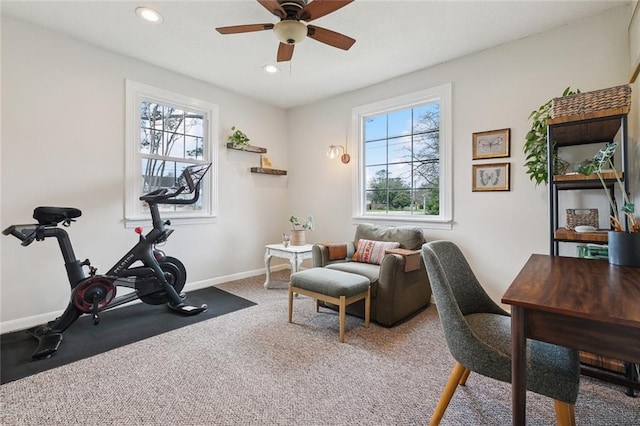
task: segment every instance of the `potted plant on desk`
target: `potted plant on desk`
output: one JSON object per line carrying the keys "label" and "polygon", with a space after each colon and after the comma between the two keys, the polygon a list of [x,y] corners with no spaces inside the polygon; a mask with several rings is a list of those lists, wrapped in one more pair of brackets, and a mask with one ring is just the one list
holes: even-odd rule
{"label": "potted plant on desk", "polygon": [[[618,145],[613,141],[597,152],[591,160],[586,160],[577,164],[575,168],[577,172],[586,176],[596,174],[602,185],[613,213],[610,218],[612,230],[608,234],[608,244],[609,262],[618,265],[640,267],[640,222],[635,216],[635,205],[631,202],[612,160]],[[617,205],[610,192],[603,176],[605,168],[612,171],[623,198],[623,205],[621,211],[625,215],[627,226],[625,227],[618,216]]]}
{"label": "potted plant on desk", "polygon": [[303,223],[299,218],[295,216],[290,216],[289,221],[293,227],[291,231],[290,242],[291,246],[302,246],[306,244],[305,231],[310,229],[310,231],[314,229],[313,218],[310,214]]}

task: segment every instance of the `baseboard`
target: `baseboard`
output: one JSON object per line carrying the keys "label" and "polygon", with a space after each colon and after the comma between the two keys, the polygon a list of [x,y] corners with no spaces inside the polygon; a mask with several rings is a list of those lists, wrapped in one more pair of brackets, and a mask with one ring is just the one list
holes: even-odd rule
{"label": "baseboard", "polygon": [[63,310],[36,315],[22,318],[14,320],[6,321],[0,323],[0,334],[3,334],[15,331],[24,330],[42,324],[44,324],[51,320],[60,316],[63,312]]}
{"label": "baseboard", "polygon": [[[255,270],[249,271],[204,280],[185,284],[185,292],[198,290],[204,288],[221,284],[226,282],[243,279],[264,274],[266,270],[262,269]],[[281,265],[274,265],[269,269],[273,272],[291,268],[288,264],[283,264]]]}
{"label": "baseboard", "polygon": [[[10,332],[28,329],[48,322],[62,315],[64,309],[60,310],[12,320],[0,322],[0,334],[4,334]],[[227,282],[251,277],[264,274],[265,269],[256,269],[254,270],[223,276],[208,279],[186,284],[184,290],[186,292],[198,290],[204,288],[218,285]],[[288,265],[284,264],[282,265],[275,265],[270,268],[272,272],[286,269],[290,269]],[[129,306],[136,303],[142,303],[138,300],[122,305],[123,306]]]}

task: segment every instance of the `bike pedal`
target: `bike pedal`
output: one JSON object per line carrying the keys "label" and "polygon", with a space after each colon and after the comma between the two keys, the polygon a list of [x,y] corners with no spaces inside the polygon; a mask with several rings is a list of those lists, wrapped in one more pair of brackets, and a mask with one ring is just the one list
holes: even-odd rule
{"label": "bike pedal", "polygon": [[48,358],[55,353],[58,349],[63,339],[62,333],[51,333],[38,337],[39,342],[38,346],[31,356],[32,359],[36,360]]}
{"label": "bike pedal", "polygon": [[186,316],[191,316],[196,315],[205,311],[208,309],[208,305],[203,304],[199,307],[184,304],[184,303],[177,305],[173,305],[170,303],[166,303],[171,309],[181,313]]}

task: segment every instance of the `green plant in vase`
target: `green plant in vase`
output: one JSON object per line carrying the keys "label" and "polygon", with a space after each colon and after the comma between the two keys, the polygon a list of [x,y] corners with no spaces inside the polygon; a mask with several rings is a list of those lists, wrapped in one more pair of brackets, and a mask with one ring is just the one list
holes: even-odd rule
{"label": "green plant in vase", "polygon": [[292,246],[301,246],[305,245],[306,241],[305,235],[305,231],[308,230],[312,231],[314,229],[313,218],[310,214],[303,223],[298,217],[294,216],[290,216],[289,221],[292,225],[291,235],[290,242]]}
{"label": "green plant in vase", "polygon": [[228,140],[234,148],[243,149],[249,146],[249,139],[246,134],[241,131],[234,126],[231,127],[232,134],[228,136]]}
{"label": "green plant in vase", "polygon": [[[547,166],[547,120],[551,117],[552,99],[531,113],[528,120],[533,120],[530,131],[526,134],[525,143],[523,147],[526,158],[525,167],[530,179],[538,185],[542,183],[547,183],[548,179]],[[553,156],[554,174],[564,174],[569,166],[568,162],[558,157],[554,142]],[[568,87],[563,91],[562,97],[579,93],[579,90],[573,91]]]}
{"label": "green plant in vase", "polygon": [[613,200],[603,176],[603,171],[607,169],[612,171],[618,185],[623,198],[623,205],[621,211],[626,217],[629,225],[628,232],[640,232],[640,223],[635,216],[635,204],[631,202],[623,184],[622,183],[613,163],[613,158],[619,143],[613,142],[607,144],[604,148],[598,151],[591,160],[586,160],[576,164],[575,168],[577,172],[583,175],[588,176],[595,173],[599,179],[602,185],[612,210],[613,214],[610,219],[613,230],[620,232],[624,230],[622,223],[619,219],[615,201]]}
{"label": "green plant in vase", "polygon": [[298,230],[298,226],[303,230],[314,230],[313,217],[312,215],[308,215],[305,221],[301,222],[299,218],[295,216],[290,216],[289,221],[292,225],[293,226],[292,230]]}

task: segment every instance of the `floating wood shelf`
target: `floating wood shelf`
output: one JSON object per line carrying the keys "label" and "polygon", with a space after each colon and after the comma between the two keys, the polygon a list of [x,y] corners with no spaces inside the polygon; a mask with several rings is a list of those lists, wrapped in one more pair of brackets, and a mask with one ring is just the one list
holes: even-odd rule
{"label": "floating wood shelf", "polygon": [[265,174],[276,175],[287,175],[287,171],[283,170],[267,168],[256,167],[252,167],[251,169],[251,173]]}
{"label": "floating wood shelf", "polygon": [[[288,173],[284,170],[275,169],[269,168],[257,167],[253,167],[250,169],[251,173],[265,174],[274,175],[285,175]],[[267,149],[265,148],[251,145],[241,148],[234,147],[232,143],[227,143],[227,148],[230,149],[255,153],[263,154],[267,153]]]}
{"label": "floating wood shelf", "polygon": [[230,149],[249,152],[254,153],[258,153],[262,154],[267,153],[267,149],[266,148],[250,145],[247,146],[243,148],[240,148],[234,147],[232,143],[227,143],[227,148]]}

